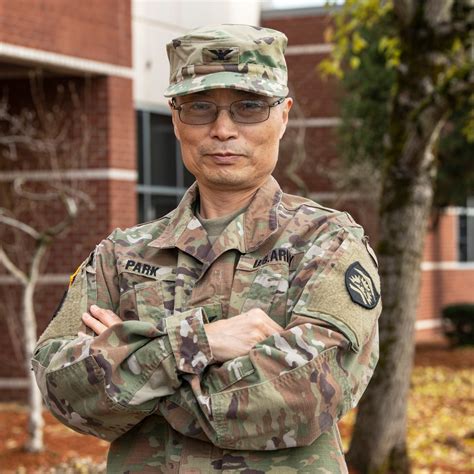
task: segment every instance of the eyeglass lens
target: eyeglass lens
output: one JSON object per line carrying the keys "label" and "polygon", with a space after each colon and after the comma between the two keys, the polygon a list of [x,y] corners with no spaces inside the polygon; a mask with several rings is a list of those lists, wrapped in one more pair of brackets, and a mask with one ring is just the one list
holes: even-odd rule
{"label": "eyeglass lens", "polygon": [[203,101],[194,101],[181,104],[179,109],[180,119],[184,122],[190,124],[203,124],[210,123],[216,120],[218,115],[219,109],[228,109],[233,120],[242,123],[256,123],[264,121],[268,119],[270,110],[270,105],[264,101],[256,100],[242,100],[231,103],[229,107],[219,106],[213,102]]}

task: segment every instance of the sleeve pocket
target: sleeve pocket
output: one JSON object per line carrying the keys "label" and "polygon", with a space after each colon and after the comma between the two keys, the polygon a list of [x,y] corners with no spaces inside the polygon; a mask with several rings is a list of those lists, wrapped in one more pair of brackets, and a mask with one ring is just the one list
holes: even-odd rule
{"label": "sleeve pocket", "polygon": [[255,369],[249,357],[247,356],[243,356],[225,362],[225,363],[219,366],[210,366],[208,374],[204,380],[209,393],[218,393],[230,387],[239,381],[255,372]]}

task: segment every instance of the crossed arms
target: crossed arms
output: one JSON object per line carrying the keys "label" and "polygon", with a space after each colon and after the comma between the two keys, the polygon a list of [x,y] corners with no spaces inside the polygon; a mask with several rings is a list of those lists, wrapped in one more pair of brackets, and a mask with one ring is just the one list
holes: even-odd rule
{"label": "crossed arms", "polygon": [[[322,295],[329,291],[320,282],[319,273],[333,263],[331,255],[327,255],[316,272],[312,254],[309,250],[295,278],[305,282],[295,301],[289,325],[282,329],[263,311],[255,309],[229,319],[208,323],[201,308],[194,308],[167,318],[166,323],[154,325],[143,321],[123,321],[112,312],[115,302],[104,305],[100,292],[113,296],[113,290],[100,284],[91,292],[86,267],[76,280],[63,308],[53,321],[58,327],[67,319],[75,320],[76,327],[40,339],[33,362],[38,382],[46,402],[55,415],[74,429],[110,440],[115,439],[152,413],[161,413],[173,428],[186,435],[209,440],[217,446],[239,449],[276,449],[310,444],[356,403],[366,386],[377,360],[376,323],[380,308],[361,314],[366,317],[363,329],[352,329],[336,316],[319,312],[312,296],[316,290]],[[184,337],[192,340],[202,357],[197,362],[188,360],[182,350]],[[107,240],[95,260],[96,282],[100,282],[101,267],[106,253],[113,251],[113,242]],[[348,252],[364,252],[354,238],[347,234],[344,240]],[[81,319],[85,326],[93,330],[96,336],[78,331]],[[95,296],[104,308],[93,305]],[[354,318],[360,309],[353,305]],[[181,410],[187,416],[179,416]]]}

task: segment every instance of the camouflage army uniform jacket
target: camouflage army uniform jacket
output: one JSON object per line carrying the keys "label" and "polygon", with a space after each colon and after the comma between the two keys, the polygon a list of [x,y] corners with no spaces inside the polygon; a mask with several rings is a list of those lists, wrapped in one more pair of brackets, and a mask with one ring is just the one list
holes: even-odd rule
{"label": "camouflage army uniform jacket", "polygon": [[[46,403],[56,417],[71,428],[112,442],[108,457],[108,472],[201,473],[282,473],[347,472],[336,421],[359,400],[374,370],[378,356],[377,319],[381,310],[379,281],[373,251],[368,247],[362,229],[348,214],[324,208],[311,201],[283,193],[274,178],[269,178],[244,213],[235,218],[211,247],[205,230],[192,211],[198,190],[194,184],[176,209],[161,219],[126,230],[117,230],[101,243],[79,269],[60,308],[37,344],[32,364]],[[214,362],[203,325],[220,318],[229,318],[255,307],[261,308],[285,329],[256,345],[247,355],[222,363]],[[116,312],[123,321],[95,337],[81,323],[81,315],[92,303]]]}

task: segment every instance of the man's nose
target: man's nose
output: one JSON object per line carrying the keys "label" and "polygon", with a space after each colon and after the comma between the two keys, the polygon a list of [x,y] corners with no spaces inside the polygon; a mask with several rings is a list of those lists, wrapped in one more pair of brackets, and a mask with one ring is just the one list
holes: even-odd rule
{"label": "man's nose", "polygon": [[220,140],[226,140],[238,137],[238,126],[232,119],[229,109],[222,108],[218,110],[216,120],[211,123],[211,137],[216,138]]}

